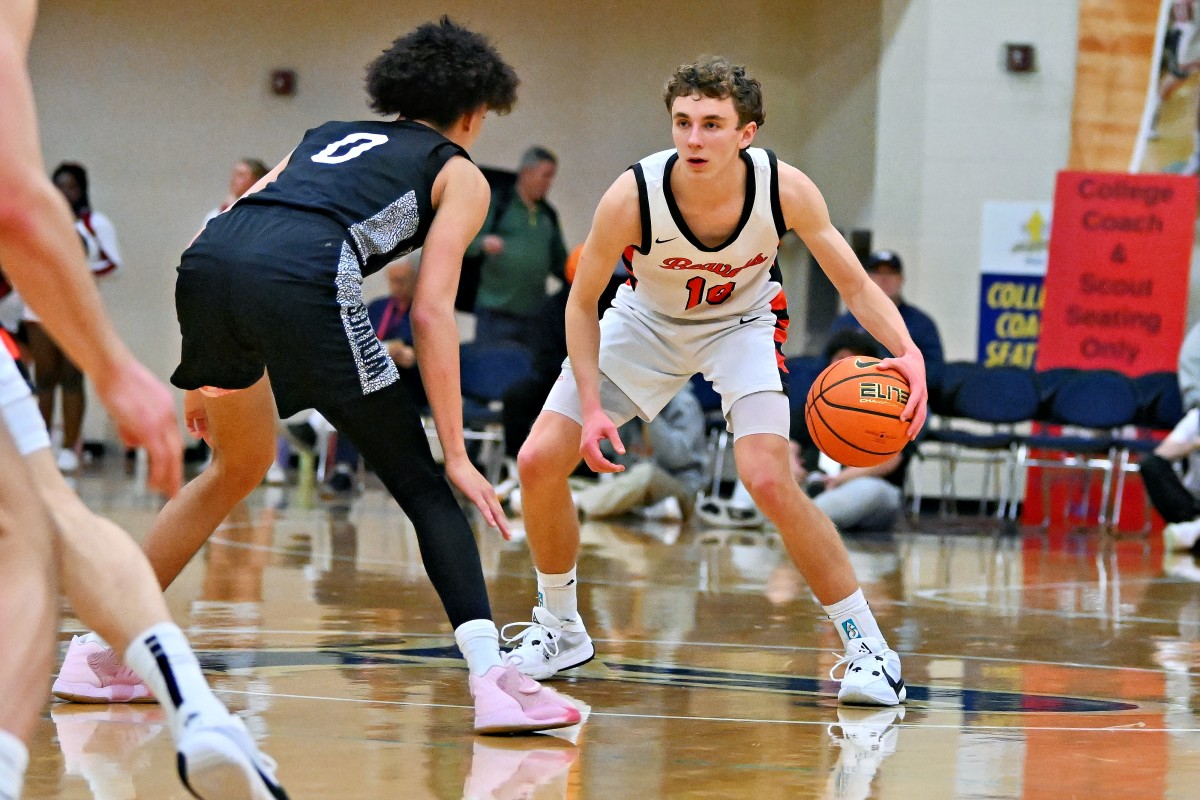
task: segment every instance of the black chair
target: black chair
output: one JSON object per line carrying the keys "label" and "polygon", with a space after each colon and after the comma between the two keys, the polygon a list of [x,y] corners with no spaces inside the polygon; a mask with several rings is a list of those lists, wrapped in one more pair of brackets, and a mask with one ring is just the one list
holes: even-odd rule
{"label": "black chair", "polygon": [[464,439],[481,442],[477,458],[486,476],[494,484],[498,483],[504,458],[504,436],[501,418],[503,407],[502,398],[510,386],[528,377],[532,372],[531,356],[525,348],[507,343],[491,344],[472,342],[460,347],[460,376],[463,405]]}
{"label": "black chair", "polygon": [[[978,365],[959,365],[951,375],[953,386],[943,382],[940,394],[942,409],[937,426],[931,428],[918,451],[921,458],[937,457],[943,463],[942,496],[957,511],[956,471],[959,464],[967,461],[983,465],[983,482],[980,509],[986,511],[988,500],[993,494],[988,485],[991,480],[997,505],[997,517],[1015,516],[1018,452],[1022,439],[1015,426],[1032,420],[1041,399],[1037,383],[1031,372],[1015,367],[986,368]],[[927,443],[938,445],[936,454],[930,455]],[[1002,489],[1001,472],[1005,475]]]}
{"label": "black chair", "polygon": [[[1114,478],[1121,460],[1120,429],[1135,422],[1139,405],[1133,381],[1121,373],[1107,370],[1076,370],[1071,372],[1059,371],[1038,373],[1040,385],[1045,375],[1039,421],[1055,427],[1031,433],[1020,448],[1019,465],[1055,469],[1081,470],[1085,476],[1081,497],[1085,515],[1091,475],[1098,470],[1102,476],[1101,500],[1097,518],[1102,528],[1110,525]],[[1041,483],[1044,513],[1042,522],[1043,528],[1050,524],[1049,486],[1043,471]],[[1031,450],[1047,451],[1045,455],[1035,457],[1028,455]]]}

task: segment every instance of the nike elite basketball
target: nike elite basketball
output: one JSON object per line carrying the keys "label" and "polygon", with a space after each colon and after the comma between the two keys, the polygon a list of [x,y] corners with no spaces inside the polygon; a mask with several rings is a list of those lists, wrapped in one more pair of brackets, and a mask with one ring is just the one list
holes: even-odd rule
{"label": "nike elite basketball", "polygon": [[900,451],[908,442],[907,433],[908,423],[899,418],[909,398],[909,386],[903,375],[894,369],[880,370],[876,359],[852,356],[833,363],[818,376],[808,394],[805,409],[807,427],[815,443],[820,450],[843,466],[868,467],[883,463]]}

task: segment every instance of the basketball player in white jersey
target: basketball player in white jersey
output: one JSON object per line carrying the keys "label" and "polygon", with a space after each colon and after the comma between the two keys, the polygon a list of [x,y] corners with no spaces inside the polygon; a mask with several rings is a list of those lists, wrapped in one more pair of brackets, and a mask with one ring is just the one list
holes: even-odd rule
{"label": "basketball player in white jersey", "polygon": [[[894,305],[868,277],[844,239],[832,225],[821,193],[804,174],[751,144],[763,118],[760,83],[722,58],[707,57],[678,69],[665,88],[675,148],[649,157],[622,174],[602,198],[586,241],[566,311],[569,359],[518,457],[528,538],[537,570],[540,600],[524,632],[511,638],[526,674],[542,679],[590,660],[595,651],[576,607],[576,567],[580,534],[566,479],[582,458],[597,472],[620,471],[598,449],[605,438],[623,453],[616,427],[636,415],[651,420],[694,372],[713,381],[733,434],[737,471],[759,508],[776,524],[790,553],[835,626],[845,646],[839,700],[849,703],[895,705],[906,699],[899,659],[887,644],[860,589],[838,531],[791,479],[788,464],[789,408],[781,372],[788,319],[776,261],[778,242],[789,228],[801,236],[858,320],[897,357],[880,363],[901,370],[913,389],[903,415],[915,437],[926,415],[925,365]],[[617,259],[623,258],[633,276],[598,325],[597,300]]]}
{"label": "basketball player in white jersey", "polygon": [[[172,622],[148,563],[134,542],[116,526],[91,514],[58,473],[43,419],[9,352],[0,345],[0,800],[19,800],[29,756],[24,742],[46,705],[44,683],[52,658],[60,587],[85,622],[100,629],[130,666],[123,666],[116,655],[86,664],[99,690],[117,691],[135,671],[164,706],[176,744],[178,770],[194,796],[210,800],[286,800],[286,794],[274,779],[272,763],[259,753],[247,730],[213,695],[181,630]],[[64,199],[43,174],[33,98],[25,62],[36,13],[35,0],[8,0],[0,5],[0,235],[0,259],[8,276],[70,357],[89,376],[127,444],[148,448],[151,461],[150,486],[168,494],[177,493],[181,482],[181,442],[171,394],[130,353],[106,317]]]}

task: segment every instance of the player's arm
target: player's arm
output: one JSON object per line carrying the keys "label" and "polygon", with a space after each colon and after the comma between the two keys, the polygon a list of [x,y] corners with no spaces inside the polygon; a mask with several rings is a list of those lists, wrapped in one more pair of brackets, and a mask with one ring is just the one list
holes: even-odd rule
{"label": "player's arm", "polygon": [[33,95],[25,65],[34,4],[19,2],[0,4],[0,142],[0,259],[10,280],[66,353],[90,378],[127,444],[146,447],[151,458],[150,486],[173,495],[181,485],[182,446],[171,393],[138,362],[117,335],[104,312],[95,282],[86,264],[66,201],[41,172],[42,156],[38,142]]}
{"label": "player's arm", "polygon": [[488,523],[510,538],[507,522],[493,488],[471,463],[467,456],[464,439],[458,338],[454,306],[464,253],[487,215],[490,194],[487,182],[478,168],[466,158],[454,157],[444,166],[433,184],[433,201],[436,211],[424,245],[410,314],[417,359],[445,459],[447,476],[480,509]]}
{"label": "player's arm", "polygon": [[801,237],[854,315],[867,331],[896,356],[881,363],[881,368],[894,367],[904,374],[910,385],[910,398],[901,418],[911,421],[907,433],[914,439],[925,420],[927,397],[923,356],[912,340],[896,306],[868,276],[847,242],[832,224],[824,198],[810,179],[794,167],[779,162],[780,199],[786,225]]}
{"label": "player's arm", "polygon": [[616,427],[603,411],[599,394],[599,351],[600,345],[599,300],[619,259],[627,246],[641,241],[641,225],[637,184],[632,171],[626,171],[614,183],[602,198],[595,213],[591,230],[584,244],[568,299],[565,319],[568,352],[579,393],[583,423],[580,450],[589,467],[596,472],[616,472],[624,469],[603,456],[599,446],[601,440],[608,439],[619,454],[624,452]]}

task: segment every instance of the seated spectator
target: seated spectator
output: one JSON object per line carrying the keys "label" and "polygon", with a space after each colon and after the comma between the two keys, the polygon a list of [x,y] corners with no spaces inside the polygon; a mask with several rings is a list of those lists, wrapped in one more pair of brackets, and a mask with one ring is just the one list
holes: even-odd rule
{"label": "seated spectator", "polygon": [[[1192,407],[1153,453],[1140,461],[1139,470],[1148,496],[1153,506],[1167,523],[1163,531],[1164,546],[1167,551],[1191,551],[1200,556],[1200,410]],[[1181,476],[1176,470],[1176,465],[1186,466],[1186,472]]]}
{"label": "seated spectator", "polygon": [[[874,282],[897,306],[901,316],[914,342],[921,351],[928,375],[937,375],[944,361],[943,347],[937,325],[930,316],[902,298],[902,290],[904,281],[902,261],[896,252],[888,250],[872,252],[863,266]],[[849,329],[866,332],[851,312],[847,311],[835,319],[830,328],[831,336],[842,330]],[[882,354],[886,353],[885,349],[876,342],[876,350]]]}
{"label": "seated spectator", "polygon": [[620,435],[627,448],[624,456],[610,456],[613,460],[626,466],[625,472],[616,473],[575,494],[575,503],[580,512],[590,518],[601,518],[633,513],[650,519],[680,520],[691,515],[697,495],[705,481],[706,440],[704,413],[688,382],[651,423],[646,424],[636,418],[620,428]]}
{"label": "seated spectator", "polygon": [[1178,359],[1178,375],[1183,406],[1187,413],[1151,455],[1142,459],[1139,468],[1147,494],[1153,506],[1167,523],[1163,531],[1164,544],[1167,551],[1191,551],[1200,556],[1200,408],[1200,323],[1189,330],[1181,347]]}
{"label": "seated spectator", "polygon": [[[793,453],[800,456],[793,463],[793,474],[817,505],[841,531],[885,531],[893,525],[901,510],[903,485],[915,445],[911,443],[898,454],[881,464],[871,467],[844,467],[823,454],[808,440],[806,427],[802,425],[804,443],[794,443]],[[871,336],[853,329],[844,329],[833,336],[823,352],[829,364],[852,355],[881,358],[880,349]],[[793,430],[794,437],[800,431]]]}

